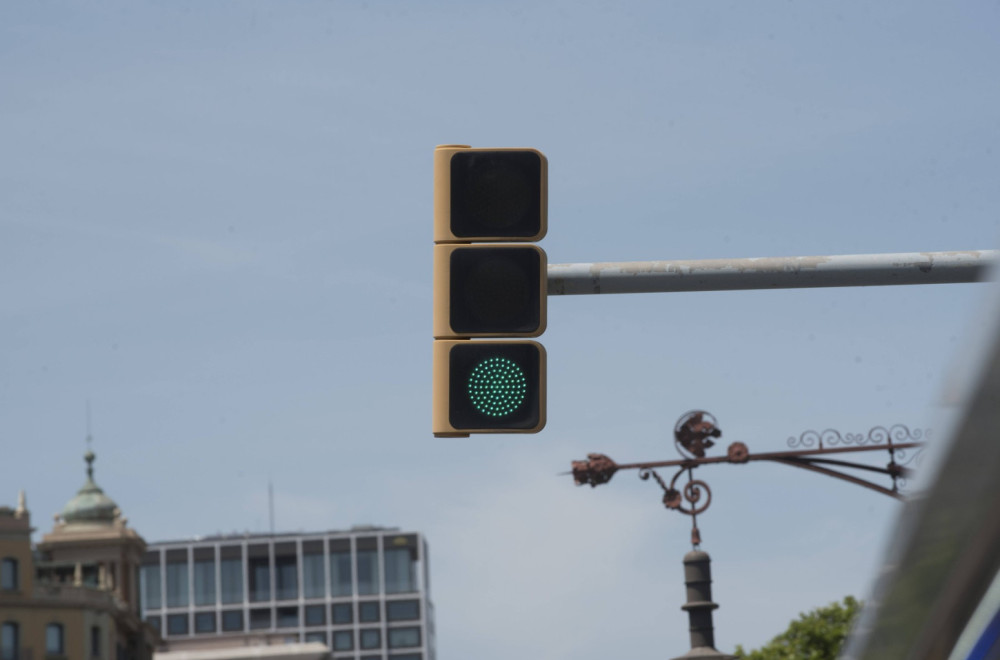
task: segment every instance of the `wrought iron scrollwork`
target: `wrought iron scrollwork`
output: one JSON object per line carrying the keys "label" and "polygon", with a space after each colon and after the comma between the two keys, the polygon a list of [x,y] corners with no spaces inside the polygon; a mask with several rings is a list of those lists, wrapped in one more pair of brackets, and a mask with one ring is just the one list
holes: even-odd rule
{"label": "wrought iron scrollwork", "polygon": [[[662,500],[665,507],[688,515],[695,516],[705,511],[709,507],[712,498],[710,488],[706,482],[693,478],[690,473],[693,468],[684,466],[674,476],[668,485],[653,468],[641,468],[638,473],[640,478],[647,481],[651,475],[660,486],[664,493]],[[677,488],[677,481],[685,472],[689,472],[689,479],[681,488]],[[704,503],[701,502],[704,493]]]}
{"label": "wrought iron scrollwork", "polygon": [[845,446],[885,445],[890,447],[894,444],[914,442],[918,442],[924,437],[925,433],[922,429],[910,429],[902,424],[897,424],[890,427],[876,426],[870,429],[867,434],[859,433],[847,433],[843,435],[838,431],[833,429],[827,429],[820,432],[813,430],[808,430],[802,433],[797,437],[792,436],[787,439],[788,447],[794,449],[821,449]]}
{"label": "wrought iron scrollwork", "polygon": [[[770,461],[834,477],[900,499],[900,491],[912,473],[912,465],[919,464],[923,451],[923,439],[929,437],[929,432],[900,424],[873,427],[866,433],[841,433],[834,429],[810,430],[786,439],[790,451],[751,453],[744,442],[732,442],[723,457],[707,457],[706,453],[722,434],[714,417],[707,412],[695,410],[684,414],[674,427],[674,442],[683,459],[642,463],[618,464],[604,454],[591,453],[586,461],[572,461],[572,474],[577,485],[589,484],[593,487],[608,482],[619,469],[637,469],[641,480],[655,479],[663,492],[662,501],[665,507],[692,516],[692,543],[696,546],[701,542],[696,517],[710,506],[712,499],[711,489],[706,482],[693,477],[693,469],[711,463],[743,464],[753,461]],[[883,450],[889,454],[889,463],[882,466],[841,458],[852,453],[864,453]],[[678,468],[668,484],[653,468]],[[869,479],[872,473],[888,477],[892,485],[886,486]],[[688,477],[685,483],[678,482],[686,472]]]}

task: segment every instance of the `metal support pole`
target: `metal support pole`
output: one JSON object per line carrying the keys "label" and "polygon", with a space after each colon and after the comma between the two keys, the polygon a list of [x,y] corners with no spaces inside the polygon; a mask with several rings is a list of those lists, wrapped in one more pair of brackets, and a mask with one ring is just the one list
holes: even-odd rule
{"label": "metal support pole", "polygon": [[548,295],[563,295],[733,290],[925,284],[966,283],[986,281],[990,268],[1000,263],[1000,250],[980,250],[972,251],[732,259],[552,264],[548,266]]}
{"label": "metal support pole", "polygon": [[686,554],[684,558],[685,581],[687,600],[682,609],[688,612],[691,650],[673,660],[687,660],[697,658],[701,660],[733,660],[734,656],[722,653],[714,648],[714,631],[712,611],[719,606],[712,601],[711,588],[711,561],[708,554],[698,549]]}

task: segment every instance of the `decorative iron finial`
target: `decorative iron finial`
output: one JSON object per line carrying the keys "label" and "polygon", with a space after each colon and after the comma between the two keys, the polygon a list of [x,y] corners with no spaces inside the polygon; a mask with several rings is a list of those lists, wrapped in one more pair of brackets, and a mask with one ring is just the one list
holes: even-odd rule
{"label": "decorative iron finial", "polygon": [[675,441],[679,451],[683,456],[690,457],[704,458],[706,450],[714,446],[714,442],[709,438],[719,438],[722,433],[716,424],[716,419],[709,412],[698,410],[693,410],[681,416],[674,428]]}

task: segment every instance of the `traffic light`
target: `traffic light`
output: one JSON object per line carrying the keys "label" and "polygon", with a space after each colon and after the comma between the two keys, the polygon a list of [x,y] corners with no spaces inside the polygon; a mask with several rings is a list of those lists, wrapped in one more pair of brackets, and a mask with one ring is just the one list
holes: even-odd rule
{"label": "traffic light", "polygon": [[530,243],[542,239],[547,231],[547,162],[543,154],[533,149],[475,149],[459,145],[447,145],[436,148],[434,166],[434,262],[432,430],[436,436],[466,437],[471,433],[536,433],[545,425],[545,349],[537,342],[512,339],[540,336],[546,328],[547,260],[544,250]]}

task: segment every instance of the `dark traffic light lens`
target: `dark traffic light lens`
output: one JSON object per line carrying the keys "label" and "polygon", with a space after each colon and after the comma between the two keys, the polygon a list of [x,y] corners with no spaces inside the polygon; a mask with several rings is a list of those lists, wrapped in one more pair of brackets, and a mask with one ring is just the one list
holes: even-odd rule
{"label": "dark traffic light lens", "polygon": [[450,274],[450,326],[457,333],[484,334],[507,333],[531,333],[539,329],[541,322],[541,299],[542,265],[540,252],[532,247],[485,247],[471,246],[456,249],[451,253]]}
{"label": "dark traffic light lens", "polygon": [[540,416],[540,392],[541,360],[538,346],[531,342],[483,342],[470,340],[452,347],[449,356],[450,405],[449,410],[449,422],[454,429],[517,429],[532,428],[538,425]]}
{"label": "dark traffic light lens", "polygon": [[472,151],[453,154],[451,161],[451,231],[457,237],[473,237],[523,238],[537,236],[541,227],[541,160],[536,153],[528,151]]}

